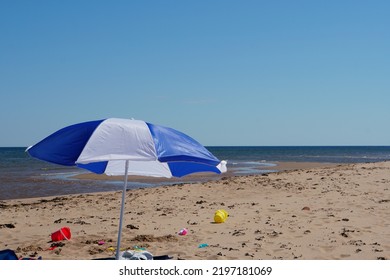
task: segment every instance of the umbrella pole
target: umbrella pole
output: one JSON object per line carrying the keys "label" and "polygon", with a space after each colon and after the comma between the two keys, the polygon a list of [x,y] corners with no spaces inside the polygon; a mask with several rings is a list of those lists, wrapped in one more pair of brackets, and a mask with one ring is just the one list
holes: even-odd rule
{"label": "umbrella pole", "polygon": [[119,227],[117,245],[116,256],[116,260],[119,260],[120,249],[121,243],[121,236],[122,226],[124,211],[125,201],[125,197],[127,188],[128,174],[128,170],[129,162],[130,161],[126,160],[125,165],[125,173],[124,184],[122,192],[122,200],[120,214]]}

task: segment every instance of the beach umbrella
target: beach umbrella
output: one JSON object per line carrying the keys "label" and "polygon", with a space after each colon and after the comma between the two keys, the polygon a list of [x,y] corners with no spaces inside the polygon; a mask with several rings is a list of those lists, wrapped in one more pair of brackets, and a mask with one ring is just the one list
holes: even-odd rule
{"label": "beach umbrella", "polygon": [[33,157],[52,163],[68,166],[77,166],[98,174],[117,175],[124,175],[124,182],[120,214],[116,258],[119,258],[123,217],[125,201],[125,194],[127,187],[128,175],[137,175],[169,178],[174,177],[179,177],[198,172],[208,172],[221,173],[226,172],[226,162],[218,159],[197,141],[185,134],[174,129],[149,123],[139,120],[112,118],[80,123],[65,127],[50,135],[36,144],[27,148],[27,152]]}

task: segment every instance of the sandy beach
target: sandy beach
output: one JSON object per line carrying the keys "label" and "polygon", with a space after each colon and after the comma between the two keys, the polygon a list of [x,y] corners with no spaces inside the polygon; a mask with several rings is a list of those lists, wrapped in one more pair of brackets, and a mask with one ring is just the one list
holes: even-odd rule
{"label": "sandy beach", "polygon": [[[144,248],[155,256],[168,255],[177,260],[205,260],[234,259],[246,260],[270,259],[336,260],[340,259],[365,260],[390,259],[390,162],[325,166],[313,165],[287,165],[279,172],[261,175],[235,176],[222,176],[210,182],[181,184],[170,186],[132,190],[127,192],[122,242],[122,250],[138,248]],[[72,260],[77,259],[89,260],[114,256],[117,238],[120,201],[120,192],[113,192],[27,199],[0,201],[0,250],[13,249],[19,257],[41,258],[45,260],[60,259]],[[70,239],[52,243],[50,234],[63,227],[70,227],[72,235]],[[217,209],[225,209],[230,215],[224,223],[215,223],[213,217]],[[183,228],[188,229],[188,235],[182,236],[177,234]],[[200,249],[199,244],[208,244]]]}

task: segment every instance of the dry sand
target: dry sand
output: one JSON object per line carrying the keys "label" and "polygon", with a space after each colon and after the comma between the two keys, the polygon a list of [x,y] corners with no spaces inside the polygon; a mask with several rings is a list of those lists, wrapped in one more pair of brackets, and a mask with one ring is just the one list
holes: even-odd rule
{"label": "dry sand", "polygon": [[[366,260],[390,259],[390,162],[317,167],[313,165],[308,169],[290,170],[264,175],[222,177],[217,181],[132,190],[127,193],[122,242],[122,250],[131,249],[136,246],[145,248],[154,255],[168,255],[176,259],[249,259],[310,259],[331,260],[339,259]],[[120,201],[120,192],[62,196],[45,198],[0,201],[0,249],[13,249],[18,256],[48,259],[93,259],[113,256],[117,238]],[[50,234],[62,227],[70,227],[72,235],[71,239],[55,243],[51,241]],[[217,209],[224,209],[230,214],[225,223],[214,223],[213,216]],[[176,233],[182,228],[188,228],[188,234],[182,237]],[[203,248],[197,248],[201,244],[209,244]],[[104,241],[104,245],[98,245],[98,241]],[[295,169],[285,165],[284,169]]]}

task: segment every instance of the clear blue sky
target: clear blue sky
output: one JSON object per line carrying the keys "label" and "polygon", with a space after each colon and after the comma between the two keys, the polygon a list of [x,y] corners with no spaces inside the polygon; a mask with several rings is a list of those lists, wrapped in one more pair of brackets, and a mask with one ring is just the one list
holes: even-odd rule
{"label": "clear blue sky", "polygon": [[12,1],[0,0],[0,146],[30,146],[60,128],[74,123],[110,117],[133,118],[172,127],[187,133],[205,145],[390,145],[390,1],[318,1],[261,1],[236,0],[176,1]]}

